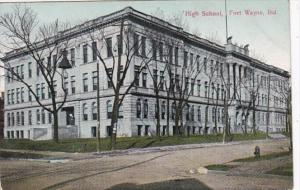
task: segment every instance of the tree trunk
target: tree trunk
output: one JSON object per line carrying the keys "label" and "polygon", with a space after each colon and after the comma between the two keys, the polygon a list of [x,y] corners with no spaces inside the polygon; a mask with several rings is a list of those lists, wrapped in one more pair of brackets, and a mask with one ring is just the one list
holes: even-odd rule
{"label": "tree trunk", "polygon": [[56,143],[58,143],[58,138],[59,140],[58,135],[58,115],[57,111],[54,111],[53,114],[53,138]]}
{"label": "tree trunk", "polygon": [[119,105],[118,100],[119,102],[119,96],[115,96],[114,101],[112,113],[111,124],[111,133],[112,131],[111,136],[111,149],[114,150],[115,148],[116,143],[117,131],[118,115]]}
{"label": "tree trunk", "polygon": [[156,89],[156,117],[157,121],[156,128],[156,136],[159,137],[160,137],[160,106],[159,102],[158,89]]}
{"label": "tree trunk", "polygon": [[170,104],[169,106],[170,102],[169,93],[167,95],[167,136],[169,136],[170,135],[169,130],[169,118],[170,120],[169,115],[170,109],[169,108]]}

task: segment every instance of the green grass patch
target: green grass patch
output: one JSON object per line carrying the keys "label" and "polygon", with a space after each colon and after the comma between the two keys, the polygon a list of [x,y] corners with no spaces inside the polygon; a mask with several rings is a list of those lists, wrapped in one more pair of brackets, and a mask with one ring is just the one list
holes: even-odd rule
{"label": "green grass patch", "polygon": [[[51,140],[39,141],[9,139],[7,139],[0,141],[0,148],[7,149],[21,149],[25,150],[48,151],[77,152],[95,152],[97,145],[97,139],[93,138],[88,139],[65,139],[61,140],[57,143]],[[207,135],[194,135],[189,137],[183,136],[179,136],[161,137],[160,139],[156,137],[121,137],[117,139],[116,149],[123,150],[123,149],[138,148],[155,147],[173,145],[193,144],[204,143],[222,142],[223,136],[222,134],[209,134]],[[242,134],[236,134],[232,135],[232,140],[235,141],[249,140],[264,139],[266,134],[260,133],[255,134],[257,135],[249,134],[246,135]],[[105,151],[109,150],[110,144],[110,138],[101,138],[101,151]]]}
{"label": "green grass patch", "polygon": [[18,152],[4,151],[0,151],[0,158],[8,158],[25,159],[37,159],[46,157],[45,155],[32,153],[26,153]]}
{"label": "green grass patch", "polygon": [[236,166],[228,165],[220,164],[216,164],[214,165],[209,165],[205,167],[209,170],[226,171],[227,171],[235,167]]}
{"label": "green grass patch", "polygon": [[291,152],[287,151],[283,152],[274,153],[270,154],[262,155],[259,157],[258,158],[254,156],[252,157],[250,157],[238,159],[233,160],[232,162],[251,162],[255,161],[268,160],[280,157],[285,156],[291,155]]}
{"label": "green grass patch", "polygon": [[290,163],[284,166],[278,167],[274,169],[267,172],[265,173],[269,174],[278,175],[289,176],[293,176],[293,167],[292,163]]}

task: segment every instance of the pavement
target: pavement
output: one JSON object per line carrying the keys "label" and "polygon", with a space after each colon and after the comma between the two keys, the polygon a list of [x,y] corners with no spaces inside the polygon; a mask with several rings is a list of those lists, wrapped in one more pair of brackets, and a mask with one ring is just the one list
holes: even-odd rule
{"label": "pavement", "polygon": [[245,189],[245,184],[247,184],[246,189],[287,189],[292,187],[292,180],[291,178],[250,175],[246,176],[240,175],[227,175],[210,172],[206,174],[190,173],[190,170],[196,170],[207,165],[226,163],[234,159],[242,158],[253,156],[254,147],[257,145],[261,147],[261,154],[268,154],[274,152],[288,151],[289,141],[285,140],[263,140],[234,142],[226,144],[218,143],[197,144],[159,147],[113,151],[99,153],[70,153],[39,151],[33,152],[50,155],[53,158],[63,158],[69,160],[65,162],[49,162],[29,160],[2,160],[0,163],[1,179],[3,189],[12,189],[16,190],[21,189],[94,189],[123,189],[119,187],[133,187],[130,189],[151,189],[150,186],[165,187],[170,190],[172,186],[185,188],[192,181],[198,189]]}

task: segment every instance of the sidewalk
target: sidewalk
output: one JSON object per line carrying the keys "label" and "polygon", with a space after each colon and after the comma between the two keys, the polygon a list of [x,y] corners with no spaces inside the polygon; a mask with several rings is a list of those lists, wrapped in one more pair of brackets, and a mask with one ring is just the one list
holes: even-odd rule
{"label": "sidewalk", "polygon": [[47,160],[62,159],[66,159],[75,161],[88,159],[92,159],[104,157],[109,157],[129,155],[139,154],[143,154],[159,152],[164,152],[184,150],[193,149],[207,148],[211,147],[230,146],[245,144],[258,144],[264,142],[269,142],[286,141],[289,139],[272,139],[264,140],[266,139],[262,140],[258,140],[240,141],[229,142],[224,144],[222,142],[212,143],[191,144],[179,145],[163,146],[159,147],[137,148],[128,149],[124,150],[118,150],[106,151],[98,153],[97,152],[83,153],[71,153],[63,152],[41,151],[26,150],[4,149],[0,149],[0,151],[7,151],[27,153],[31,153],[42,154],[48,156],[50,156],[41,160]]}

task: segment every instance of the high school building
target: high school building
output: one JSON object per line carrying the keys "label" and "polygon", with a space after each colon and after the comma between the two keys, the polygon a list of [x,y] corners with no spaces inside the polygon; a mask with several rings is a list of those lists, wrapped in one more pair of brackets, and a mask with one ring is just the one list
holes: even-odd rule
{"label": "high school building", "polygon": [[[77,26],[60,34],[69,38],[68,58],[74,67],[67,70],[67,74],[64,80],[64,85],[68,92],[67,100],[59,114],[59,136],[67,138],[74,137],[87,138],[96,137],[97,115],[97,76],[96,67],[99,60],[95,54],[96,49],[100,51],[104,61],[108,63],[117,58],[120,53],[123,58],[129,50],[126,44],[133,43],[134,55],[122,88],[126,88],[133,80],[137,69],[143,61],[151,59],[149,63],[149,69],[144,68],[135,81],[135,85],[126,97],[119,111],[119,119],[117,129],[117,136],[155,135],[156,120],[155,115],[155,101],[153,77],[162,82],[160,89],[160,110],[161,134],[165,136],[167,128],[167,90],[170,79],[177,84],[184,82],[189,91],[188,103],[183,113],[183,127],[186,132],[197,135],[223,131],[224,123],[224,97],[229,94],[229,121],[232,132],[243,132],[245,126],[251,131],[252,122],[255,121],[257,129],[265,132],[268,124],[270,132],[285,131],[286,113],[286,101],[278,90],[288,81],[289,75],[286,71],[260,61],[249,56],[248,45],[241,47],[233,44],[230,38],[224,46],[198,37],[186,32],[181,28],[157,18],[137,11],[129,7],[119,11],[100,17]],[[4,132],[5,138],[27,138],[35,140],[51,139],[53,134],[53,116],[39,106],[32,95],[24,85],[8,77],[5,82],[5,125]],[[35,62],[24,50],[21,49],[7,53],[2,59],[5,63],[10,64],[35,90],[42,103],[50,106],[50,95],[47,86]],[[113,103],[113,90],[104,70],[103,65],[100,61],[100,100],[101,138],[110,135],[109,129]],[[170,98],[170,120],[169,131],[173,134],[175,112],[173,102],[176,98]],[[120,43],[120,22],[124,20],[124,41],[128,39],[128,43]],[[61,99],[63,94],[60,88],[60,81],[57,81],[57,100]],[[165,70],[165,64],[172,64],[171,76]],[[182,69],[190,68],[192,74],[183,76]],[[96,34],[104,37],[92,41],[90,36]],[[254,94],[256,96],[255,105],[249,106],[249,101],[253,101]],[[267,122],[268,112],[270,116],[269,123]],[[255,120],[252,117],[255,112]]]}

